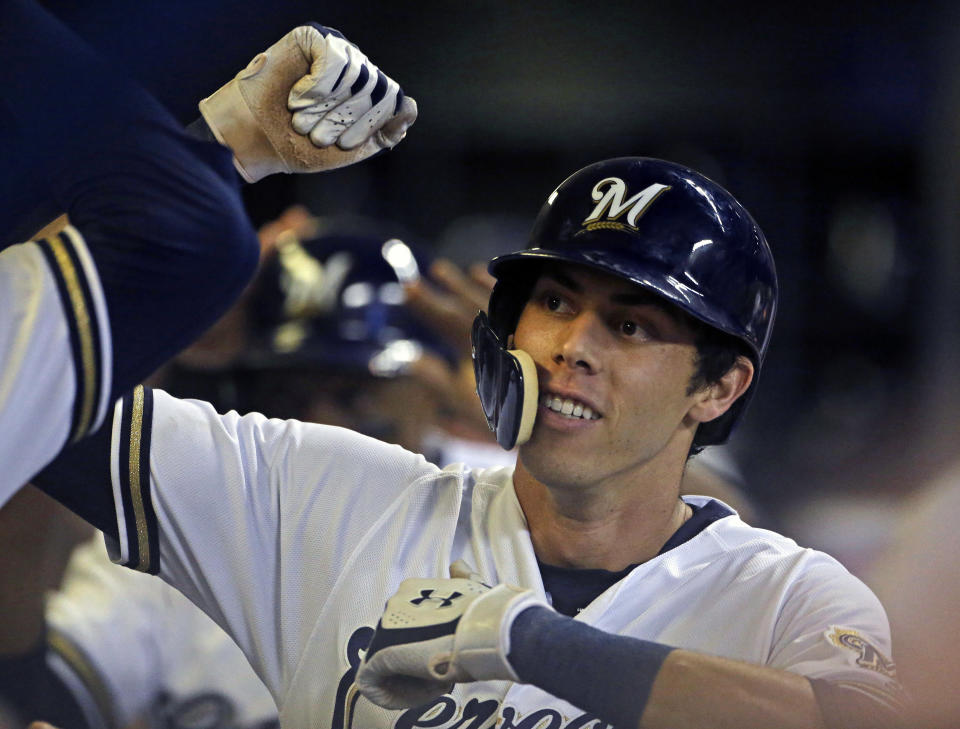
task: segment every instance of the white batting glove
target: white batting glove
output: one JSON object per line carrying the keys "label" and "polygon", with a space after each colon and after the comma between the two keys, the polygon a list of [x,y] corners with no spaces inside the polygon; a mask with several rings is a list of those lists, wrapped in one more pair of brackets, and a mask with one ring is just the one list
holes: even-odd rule
{"label": "white batting glove", "polygon": [[404,95],[397,83],[380,72],[359,49],[333,30],[315,24],[297,27],[264,52],[257,55],[243,71],[198,106],[216,139],[232,149],[236,168],[249,183],[274,173],[315,172],[346,166],[397,144],[417,117],[416,101]]}
{"label": "white batting glove", "polygon": [[414,707],[451,690],[454,683],[481,680],[519,680],[507,659],[510,647],[510,630],[516,616],[529,607],[547,605],[532,590],[501,584],[491,588],[475,579],[409,579],[402,582],[396,594],[390,598],[355,678],[356,685],[366,698],[382,707],[394,709]]}

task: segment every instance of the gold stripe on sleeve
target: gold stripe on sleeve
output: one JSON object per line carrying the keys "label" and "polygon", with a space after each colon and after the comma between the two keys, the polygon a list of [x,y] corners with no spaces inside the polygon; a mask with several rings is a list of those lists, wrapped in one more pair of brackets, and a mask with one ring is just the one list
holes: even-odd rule
{"label": "gold stripe on sleeve", "polygon": [[78,390],[82,389],[82,393],[78,392],[81,402],[80,416],[75,430],[71,437],[71,443],[86,434],[93,416],[96,381],[94,346],[90,315],[87,309],[76,269],[62,241],[55,236],[46,239],[61,271],[64,283],[68,293],[80,346],[80,356],[84,379],[84,383],[78,383]]}
{"label": "gold stripe on sleeve", "polygon": [[149,571],[151,560],[149,543],[148,528],[143,502],[142,487],[140,480],[141,446],[143,422],[144,392],[142,385],[138,385],[132,392],[132,409],[130,429],[129,470],[130,494],[135,516],[138,543],[140,559],[135,569],[142,571]]}

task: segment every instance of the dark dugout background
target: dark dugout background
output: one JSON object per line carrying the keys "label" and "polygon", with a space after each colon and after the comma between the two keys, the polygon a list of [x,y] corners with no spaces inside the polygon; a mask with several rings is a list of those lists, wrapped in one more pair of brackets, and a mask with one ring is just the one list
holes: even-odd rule
{"label": "dark dugout background", "polygon": [[954,3],[698,3],[448,2],[317,4],[279,0],[263,3],[216,0],[69,3],[53,0],[46,5],[145,84],[186,123],[196,117],[195,104],[298,22],[313,19],[341,30],[420,102],[420,119],[399,149],[354,169],[306,178],[274,178],[247,191],[251,216],[261,224],[297,200],[320,214],[351,212],[391,219],[410,236],[456,255],[517,248],[545,197],[567,174],[600,158],[633,154],[662,157],[694,166],[725,185],[749,208],[766,233],[778,262],[783,297],[770,355],[748,418],[731,443],[755,498],[781,520],[817,498],[851,497],[864,503],[896,498],[917,488],[955,450],[960,394],[954,373],[960,363],[960,326],[957,135],[960,124],[960,8]]}

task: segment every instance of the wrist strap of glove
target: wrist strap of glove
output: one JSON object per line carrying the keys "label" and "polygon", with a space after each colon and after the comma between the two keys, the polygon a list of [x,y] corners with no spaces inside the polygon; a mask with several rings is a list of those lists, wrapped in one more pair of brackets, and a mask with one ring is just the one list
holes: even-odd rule
{"label": "wrist strap of glove", "polygon": [[273,145],[241,93],[238,81],[234,79],[200,102],[199,107],[201,113],[218,142],[230,148],[234,155],[234,165],[245,180],[251,183],[278,171],[278,167],[282,167],[284,172],[290,172],[278,151]]}
{"label": "wrist strap of glove", "polygon": [[[472,603],[461,618],[456,631],[453,654],[450,658],[450,668],[457,677],[468,676],[471,680],[497,678],[505,680],[520,681],[507,658],[510,648],[510,632],[514,619],[523,611],[530,607],[547,605],[533,591],[505,584],[499,584]],[[499,631],[496,636],[491,635],[496,625]],[[496,643],[490,641],[495,637]]]}

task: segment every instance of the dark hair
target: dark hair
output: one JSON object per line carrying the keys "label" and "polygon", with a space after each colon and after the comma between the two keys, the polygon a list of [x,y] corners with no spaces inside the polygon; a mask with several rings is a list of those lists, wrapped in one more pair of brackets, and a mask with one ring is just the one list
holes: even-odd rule
{"label": "dark hair", "polygon": [[[736,364],[738,357],[743,356],[753,360],[752,353],[745,343],[738,338],[714,328],[692,317],[687,316],[688,324],[694,333],[694,341],[697,351],[694,372],[687,387],[687,395],[691,395],[698,390],[717,382]],[[691,444],[687,459],[691,458],[703,450],[703,446]]]}
{"label": "dark hair", "polygon": [[689,317],[694,334],[694,340],[697,351],[695,369],[688,386],[687,393],[689,395],[704,387],[720,380],[735,364],[740,355],[752,359],[750,350],[740,339]]}

